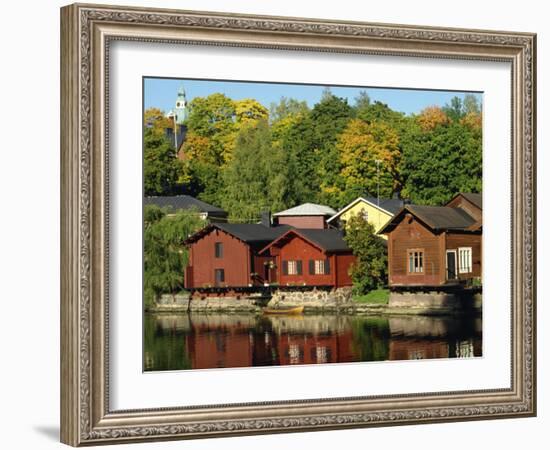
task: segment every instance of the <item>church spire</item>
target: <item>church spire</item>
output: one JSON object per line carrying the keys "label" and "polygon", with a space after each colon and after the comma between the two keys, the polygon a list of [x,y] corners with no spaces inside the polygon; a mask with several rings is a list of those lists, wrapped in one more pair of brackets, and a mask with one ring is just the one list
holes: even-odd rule
{"label": "church spire", "polygon": [[175,113],[176,124],[183,124],[187,117],[188,112],[187,107],[187,102],[185,90],[182,85],[178,90],[175,107],[174,113]]}

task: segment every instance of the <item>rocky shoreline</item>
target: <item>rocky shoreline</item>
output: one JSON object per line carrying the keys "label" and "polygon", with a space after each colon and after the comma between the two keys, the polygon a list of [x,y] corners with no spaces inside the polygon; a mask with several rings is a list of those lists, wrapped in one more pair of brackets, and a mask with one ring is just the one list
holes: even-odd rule
{"label": "rocky shoreline", "polygon": [[324,290],[298,291],[278,290],[270,297],[263,297],[259,294],[255,295],[226,297],[212,296],[164,295],[154,308],[147,308],[146,312],[157,313],[191,313],[195,312],[206,313],[261,313],[264,307],[283,309],[298,306],[304,306],[304,314],[348,314],[379,315],[383,314],[394,315],[444,315],[481,314],[481,296],[465,306],[465,302],[449,296],[443,296],[436,293],[415,294],[406,296],[400,295],[396,298],[390,296],[389,304],[373,304],[356,302],[351,295],[351,288],[341,288],[329,291]]}

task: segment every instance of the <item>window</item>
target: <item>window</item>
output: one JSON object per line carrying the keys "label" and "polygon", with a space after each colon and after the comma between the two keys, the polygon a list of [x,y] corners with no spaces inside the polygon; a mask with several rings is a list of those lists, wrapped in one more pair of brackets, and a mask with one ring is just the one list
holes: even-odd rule
{"label": "window", "polygon": [[225,276],[224,269],[215,269],[215,280],[216,284],[217,284],[225,282]]}
{"label": "window", "polygon": [[472,247],[461,247],[458,249],[459,269],[459,273],[472,273]]}
{"label": "window", "polygon": [[215,258],[223,258],[223,243],[221,242],[216,242],[215,245]]}
{"label": "window", "polygon": [[329,258],[322,260],[309,260],[309,274],[312,275],[320,275],[329,274],[330,272]]}
{"label": "window", "polygon": [[367,209],[362,209],[361,211],[361,215],[364,220],[367,221],[369,220],[369,216],[368,211]]}
{"label": "window", "polygon": [[302,273],[302,261],[300,260],[291,260],[287,261],[283,261],[283,274],[286,275],[301,275]]}
{"label": "window", "polygon": [[423,255],[424,254],[423,250],[413,249],[408,251],[408,273],[423,273],[424,258]]}

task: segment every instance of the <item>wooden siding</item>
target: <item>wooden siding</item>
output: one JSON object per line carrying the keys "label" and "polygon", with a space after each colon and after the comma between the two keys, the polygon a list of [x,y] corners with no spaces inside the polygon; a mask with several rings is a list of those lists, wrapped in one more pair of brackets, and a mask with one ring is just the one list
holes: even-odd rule
{"label": "wooden siding", "polygon": [[461,273],[457,270],[459,279],[467,279],[475,277],[481,277],[482,273],[482,235],[480,234],[448,232],[446,242],[446,249],[451,250],[457,250],[457,262],[458,260],[458,248],[463,247],[472,247],[472,272],[468,273]]}
{"label": "wooden siding", "polygon": [[[327,255],[322,251],[298,236],[293,236],[289,241],[285,242],[283,246],[277,249],[277,277],[281,285],[335,285],[335,273],[334,269],[335,261],[334,255],[329,257],[330,274],[309,275],[309,260],[323,260],[327,259]],[[298,275],[283,274],[283,261],[302,261],[302,274]]]}
{"label": "wooden siding", "polygon": [[278,216],[277,218],[278,224],[283,225],[287,225],[292,226],[296,228],[309,229],[322,229],[327,228],[326,219],[328,219],[324,216]]}
{"label": "wooden siding", "polygon": [[[186,288],[198,288],[202,287],[215,286],[215,269],[224,269],[225,281],[220,285],[225,286],[233,286],[237,287],[246,286],[250,283],[251,264],[249,246],[238,239],[219,229],[215,229],[207,235],[190,246],[189,264],[186,270],[185,285]],[[223,242],[223,258],[215,258],[215,242]]]}
{"label": "wooden siding", "polygon": [[350,267],[354,263],[356,259],[354,255],[350,254],[336,254],[336,283],[337,287],[348,286],[352,286],[352,280],[349,274]]}
{"label": "wooden siding", "polygon": [[[388,255],[389,259],[389,284],[394,286],[405,285],[439,285],[445,282],[445,262],[444,258],[445,238],[444,234],[434,234],[425,226],[409,215],[402,220],[399,224],[389,235]],[[408,249],[421,249],[423,253],[423,273],[408,273]]]}

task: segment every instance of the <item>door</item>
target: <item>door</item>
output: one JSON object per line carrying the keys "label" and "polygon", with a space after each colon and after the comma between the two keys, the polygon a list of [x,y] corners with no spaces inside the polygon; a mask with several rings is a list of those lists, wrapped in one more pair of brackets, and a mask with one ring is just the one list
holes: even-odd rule
{"label": "door", "polygon": [[446,250],[446,274],[447,272],[446,280],[453,280],[457,279],[457,250]]}

